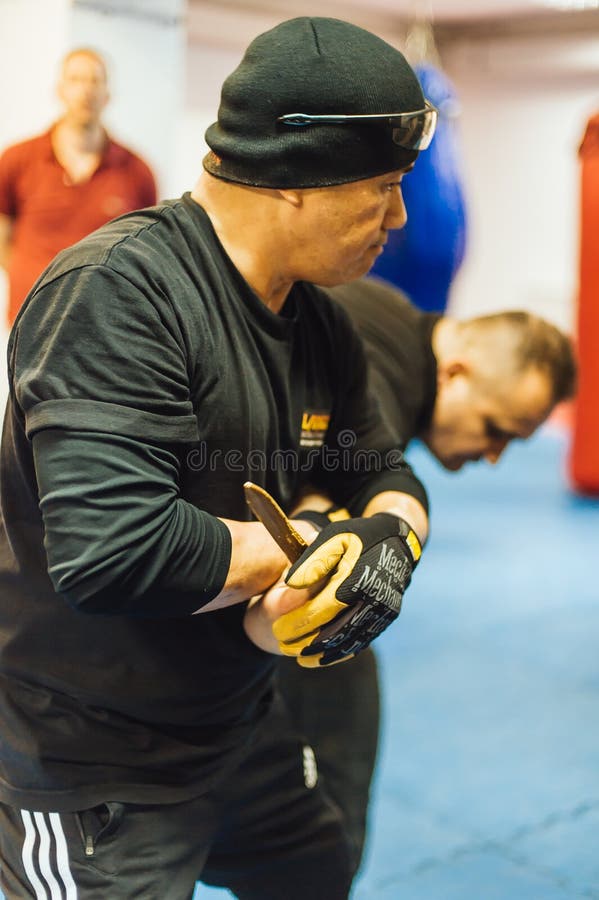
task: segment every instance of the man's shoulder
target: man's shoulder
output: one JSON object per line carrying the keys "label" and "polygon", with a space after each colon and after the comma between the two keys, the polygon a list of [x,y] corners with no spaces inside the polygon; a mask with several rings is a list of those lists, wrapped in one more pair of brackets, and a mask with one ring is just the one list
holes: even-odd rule
{"label": "man's shoulder", "polygon": [[15,325],[31,310],[38,310],[29,321],[35,321],[40,309],[45,309],[47,320],[61,321],[64,317],[74,316],[78,323],[76,329],[85,330],[90,319],[114,316],[116,309],[133,320],[139,312],[160,308],[160,318],[172,319],[172,309],[176,306],[187,310],[191,305],[189,291],[177,290],[185,280],[181,276],[179,260],[181,246],[186,247],[188,234],[184,233],[182,244],[178,234],[186,226],[176,219],[181,216],[180,201],[167,201],[158,206],[133,212],[108,223],[57,255],[39,278],[26,299]]}
{"label": "man's shoulder", "polygon": [[[157,267],[161,266],[159,247],[167,257],[169,245],[177,242],[180,228],[170,228],[171,220],[179,220],[182,215],[180,200],[167,200],[153,207],[130,212],[110,221],[60,253],[56,258],[55,262],[60,262],[60,271],[66,271],[70,268],[77,269],[87,265],[107,265],[116,269],[125,269],[129,266],[135,267],[138,258],[142,260],[145,267],[151,270],[153,262]],[[48,272],[58,267],[53,263]]]}
{"label": "man's shoulder", "polygon": [[127,146],[117,141],[109,135],[108,138],[108,159],[115,164],[120,165],[124,165],[140,169],[151,173],[150,167],[143,157]]}
{"label": "man's shoulder", "polygon": [[18,142],[8,145],[2,153],[2,157],[6,160],[16,161],[21,160],[27,162],[30,158],[51,152],[51,146],[50,129],[41,133]]}
{"label": "man's shoulder", "polygon": [[201,227],[191,218],[185,198],[164,201],[156,206],[131,212],[111,221],[58,254],[45,272],[37,287],[46,287],[64,276],[87,270],[91,278],[91,269],[95,270],[95,277],[101,280],[110,272],[109,278],[124,279],[144,291],[149,286],[158,284],[163,285],[165,293],[170,293],[169,282],[174,279],[179,284],[189,255],[210,253],[203,247]]}

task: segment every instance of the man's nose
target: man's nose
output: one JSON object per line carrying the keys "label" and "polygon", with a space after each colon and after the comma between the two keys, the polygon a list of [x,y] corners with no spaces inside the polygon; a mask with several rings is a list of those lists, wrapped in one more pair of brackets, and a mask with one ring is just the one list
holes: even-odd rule
{"label": "man's nose", "polygon": [[483,454],[484,457],[490,464],[495,465],[499,460],[506,448],[510,440],[507,440],[495,441],[492,447]]}
{"label": "man's nose", "polygon": [[397,229],[403,228],[407,222],[407,211],[404,203],[402,191],[400,185],[396,185],[390,193],[390,198],[384,222],[384,226],[386,230]]}

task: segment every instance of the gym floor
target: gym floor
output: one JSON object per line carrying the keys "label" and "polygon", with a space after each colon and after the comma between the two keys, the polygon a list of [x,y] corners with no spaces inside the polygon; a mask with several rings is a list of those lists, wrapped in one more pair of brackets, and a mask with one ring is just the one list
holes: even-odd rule
{"label": "gym floor", "polygon": [[[567,441],[564,432],[551,425],[525,444],[513,445],[495,469],[483,464],[449,476],[419,447],[410,456],[430,490],[434,527],[424,560],[406,596],[401,618],[378,642],[384,694],[384,735],[372,806],[369,850],[352,900],[569,900],[599,897],[599,716],[599,600],[595,568],[599,554],[599,501],[577,497],[568,490],[565,472]],[[224,900],[228,892],[198,886],[194,900]]]}
{"label": "gym floor", "polygon": [[[384,697],[384,735],[372,806],[369,851],[352,900],[570,900],[599,897],[599,593],[595,568],[599,554],[599,501],[575,497],[568,489],[564,468],[568,442],[564,433],[550,424],[530,441],[512,446],[495,468],[480,463],[450,476],[419,448],[410,457],[430,490],[434,528],[424,559],[405,598],[401,619],[378,642]],[[194,900],[223,900],[229,893],[198,886]]]}

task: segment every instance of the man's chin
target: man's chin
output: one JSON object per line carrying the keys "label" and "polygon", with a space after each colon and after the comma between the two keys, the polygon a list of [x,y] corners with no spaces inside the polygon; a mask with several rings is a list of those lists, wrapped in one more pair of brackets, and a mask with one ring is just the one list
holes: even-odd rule
{"label": "man's chin", "polygon": [[462,458],[457,459],[455,458],[448,459],[440,460],[440,461],[445,469],[449,471],[455,472],[460,470],[464,465],[466,461]]}
{"label": "man's chin", "polygon": [[482,455],[471,455],[467,456],[459,456],[449,457],[445,459],[440,459],[440,461],[445,468],[450,471],[458,471],[464,467],[468,463],[477,463],[482,459]]}
{"label": "man's chin", "polygon": [[324,274],[315,278],[311,279],[313,283],[320,287],[331,288],[351,283],[365,276],[371,268],[370,264],[368,267],[355,268],[328,274]]}

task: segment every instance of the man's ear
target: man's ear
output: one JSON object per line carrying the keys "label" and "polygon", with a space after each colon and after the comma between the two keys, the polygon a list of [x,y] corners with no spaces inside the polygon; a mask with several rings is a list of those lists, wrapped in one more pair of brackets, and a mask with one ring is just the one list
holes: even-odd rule
{"label": "man's ear", "polygon": [[302,191],[298,189],[277,189],[281,198],[297,208],[301,207],[303,203],[303,198]]}
{"label": "man's ear", "polygon": [[465,376],[469,375],[471,371],[471,367],[464,359],[458,358],[451,358],[442,363],[438,363],[437,370],[437,381],[439,387],[449,382],[455,377],[460,375]]}

